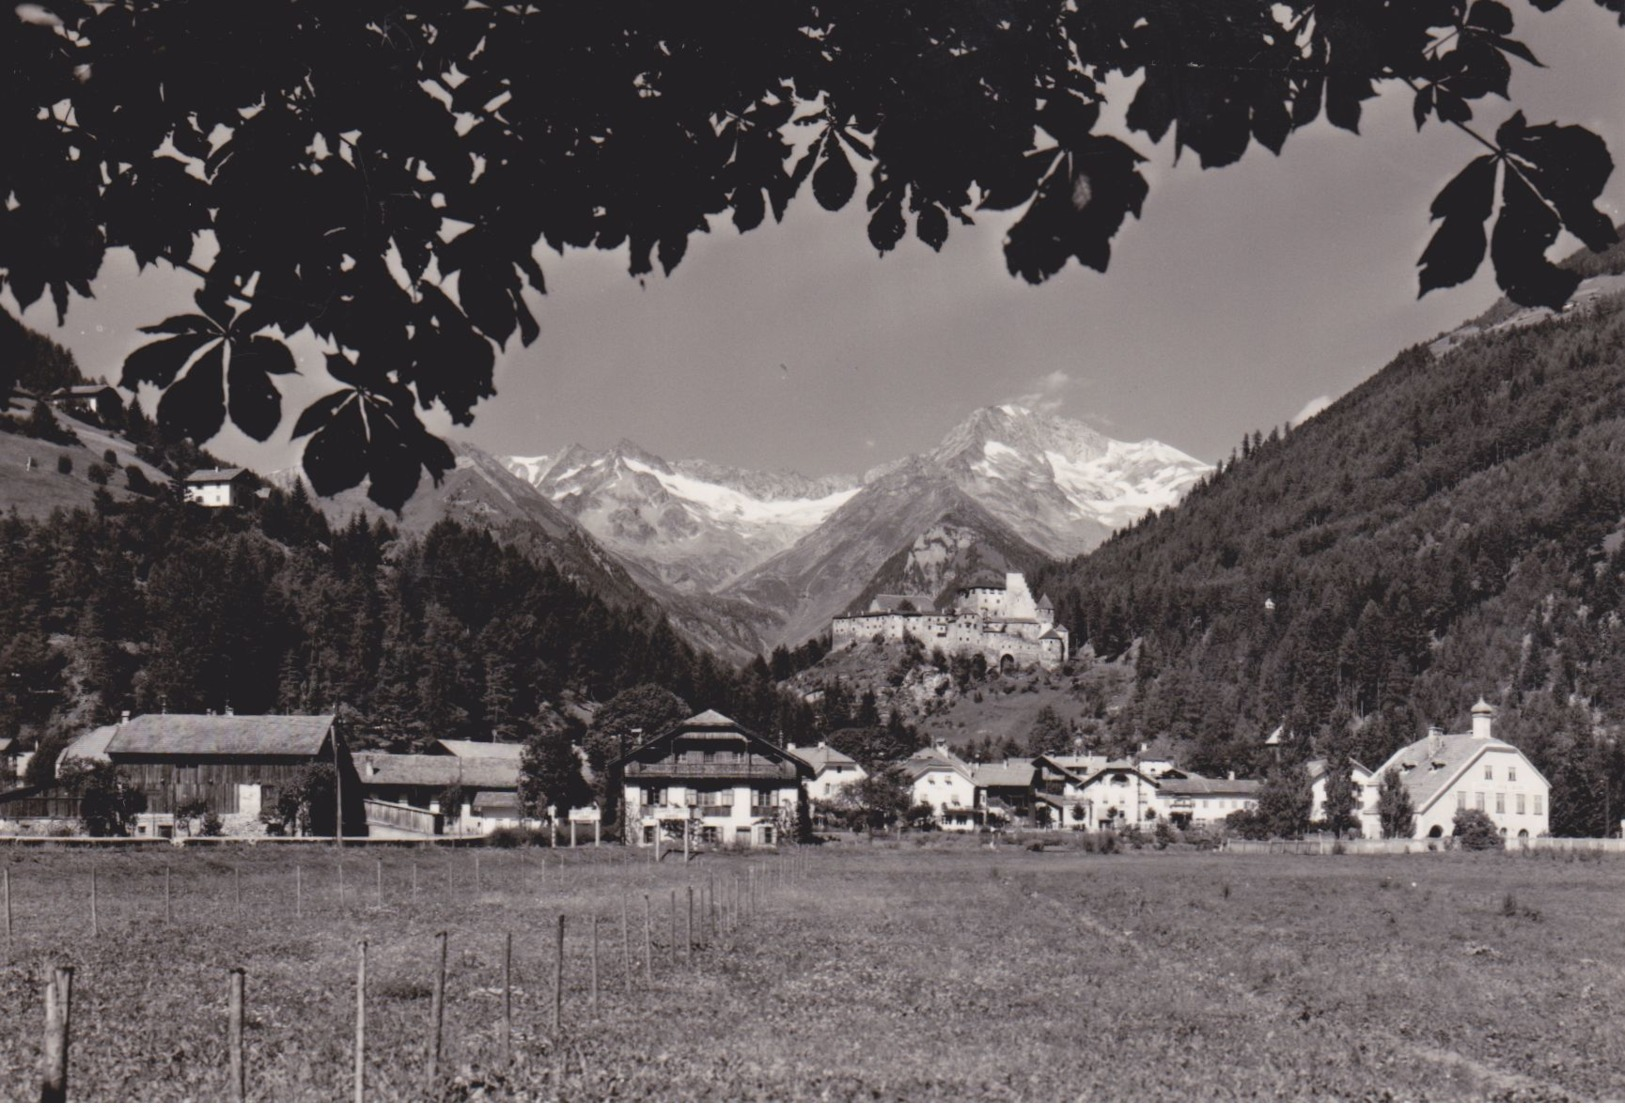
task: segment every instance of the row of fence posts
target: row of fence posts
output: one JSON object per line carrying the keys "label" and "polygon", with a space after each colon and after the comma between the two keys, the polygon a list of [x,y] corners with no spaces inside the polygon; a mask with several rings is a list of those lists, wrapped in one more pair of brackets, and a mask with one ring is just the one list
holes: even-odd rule
{"label": "row of fence posts", "polygon": [[[11,955],[14,928],[10,866],[0,870],[0,894],[4,901],[5,935],[8,961]],[[97,866],[92,865],[90,871],[89,896],[89,917],[92,937],[100,937],[100,886]],[[163,871],[163,906],[165,923],[174,922],[171,867],[166,865]],[[294,865],[294,905],[296,918],[304,918],[304,886],[302,865]],[[375,860],[374,907],[381,911],[384,906],[384,885],[382,860]],[[232,866],[234,910],[240,915],[243,907],[242,879],[240,866]],[[340,911],[346,907],[347,887],[344,862],[338,862],[336,868]],[[483,894],[483,882],[479,859],[476,855],[474,859],[474,882],[476,895]],[[415,860],[411,864],[411,892],[414,901],[419,893],[418,866]],[[447,894],[455,895],[454,870],[447,866]],[[563,860],[556,866],[559,888],[565,887]]]}
{"label": "row of fence posts", "polygon": [[[772,882],[782,886],[804,876],[806,858],[798,851],[793,857],[779,857],[776,865],[754,865],[723,879],[719,897],[717,877],[712,873],[698,890],[699,941],[705,943],[739,929],[759,914]],[[67,1102],[73,967],[59,966],[47,970],[45,993],[45,1033],[40,1086],[40,1102]],[[228,970],[227,1041],[229,1099],[246,1102],[247,1079],[243,1036],[246,999],[246,970],[238,967]],[[440,1081],[442,1067],[449,933],[443,929],[435,934],[427,1075],[431,1088]],[[368,940],[357,940],[353,1102],[365,1101]],[[693,959],[696,948],[696,887],[686,885],[686,910],[680,911],[677,889],[669,890],[669,957],[672,967]],[[503,1065],[512,1063],[512,980],[513,935],[508,931],[503,938],[499,1042]],[[554,930],[550,1022],[554,1035],[562,1033],[563,1015],[566,915],[558,914]],[[599,1016],[599,919],[596,912],[589,916],[589,1012],[594,1019]],[[654,983],[654,911],[651,893],[643,893],[643,968],[645,985]],[[630,994],[634,989],[628,896],[621,890],[621,938],[624,988]],[[4,897],[8,960],[12,941],[10,872],[7,868],[0,886]],[[166,919],[169,911],[169,869],[165,867]],[[680,915],[684,920],[681,944],[678,939]],[[92,869],[92,904],[94,913],[95,877]]]}

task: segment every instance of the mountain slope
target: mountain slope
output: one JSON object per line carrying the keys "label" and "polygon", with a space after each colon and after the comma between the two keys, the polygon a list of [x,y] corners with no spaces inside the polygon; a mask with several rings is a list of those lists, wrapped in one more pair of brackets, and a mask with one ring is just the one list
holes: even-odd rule
{"label": "mountain slope", "polygon": [[673,589],[686,593],[710,593],[808,533],[856,491],[856,481],[839,477],[812,480],[793,473],[753,473],[698,461],[670,463],[624,440],[608,451],[596,454],[576,445],[558,455],[507,459],[510,469],[524,478],[608,548]]}
{"label": "mountain slope", "polygon": [[[1625,552],[1625,302],[1604,274],[1587,282],[1574,310],[1559,318],[1487,318],[1432,345],[1412,348],[1318,416],[1286,435],[1248,446],[1240,460],[1197,487],[1178,508],[1142,522],[1088,555],[1045,571],[1036,583],[1057,598],[1059,617],[1103,655],[1117,655],[1138,640],[1139,693],[1114,724],[1123,735],[1194,738],[1196,767],[1224,765],[1259,754],[1258,738],[1286,720],[1288,733],[1336,742],[1356,717],[1355,748],[1371,765],[1430,723],[1459,728],[1480,693],[1501,706],[1497,732],[1522,742],[1545,767],[1591,741],[1593,723],[1615,728],[1625,715]],[[1597,714],[1575,722],[1573,704]]]}
{"label": "mountain slope", "polygon": [[[829,620],[862,597],[889,590],[943,591],[955,567],[977,563],[1037,565],[1045,556],[921,458],[905,462],[868,485],[834,512],[818,529],[730,585],[723,594],[762,607],[782,619],[777,641],[795,644],[826,630]],[[928,538],[916,559],[908,555],[933,529],[952,536],[954,555],[943,560],[927,556]]]}

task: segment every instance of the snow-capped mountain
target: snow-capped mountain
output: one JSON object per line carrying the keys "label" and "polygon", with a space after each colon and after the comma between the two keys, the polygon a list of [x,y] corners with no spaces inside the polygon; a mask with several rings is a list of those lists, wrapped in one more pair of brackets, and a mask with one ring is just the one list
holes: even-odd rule
{"label": "snow-capped mountain", "polygon": [[702,461],[668,462],[625,440],[599,454],[574,445],[559,454],[508,458],[509,469],[532,484],[610,550],[645,567],[670,586],[686,592],[710,593],[812,531],[859,489],[857,480],[844,477],[808,478],[792,472],[750,472]]}
{"label": "snow-capped mountain", "polygon": [[1149,512],[1173,505],[1211,467],[1159,441],[1124,442],[1112,439],[1081,422],[1008,404],[978,410],[952,430],[927,459],[942,470],[958,487],[1029,542],[1056,557],[1070,557],[1090,550],[1113,531]]}
{"label": "snow-capped mountain", "polygon": [[1030,569],[1044,559],[1081,554],[1147,511],[1172,506],[1210,468],[1160,441],[1119,442],[1080,422],[1011,405],[979,409],[950,431],[935,449],[875,468],[859,479],[741,470],[702,461],[667,462],[626,440],[601,453],[574,446],[561,452],[505,459],[510,471],[531,484],[631,568],[688,595],[725,601],[735,610],[759,610],[770,626],[761,645],[796,643],[820,632],[830,618],[878,589],[943,592],[964,572],[979,565]]}

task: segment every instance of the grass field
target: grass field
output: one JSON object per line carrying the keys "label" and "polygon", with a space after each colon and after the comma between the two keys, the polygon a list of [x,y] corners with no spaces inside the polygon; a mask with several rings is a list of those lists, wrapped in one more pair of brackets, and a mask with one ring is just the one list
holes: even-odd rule
{"label": "grass field", "polygon": [[[513,852],[346,848],[342,907],[334,849],[121,852],[17,851],[9,857],[16,943],[0,978],[0,1097],[26,1101],[36,1093],[46,964],[75,965],[70,1095],[75,1099],[212,1100],[225,1097],[227,969],[247,968],[247,1075],[251,1099],[348,1099],[354,1042],[356,940],[368,938],[368,1097],[380,1099],[939,1100],[1625,1099],[1625,865],[1539,856],[1266,857],[1146,851],[1112,856],[986,848],[927,839],[928,845],[825,846],[792,857],[719,855],[655,866],[617,849]],[[728,889],[754,865],[765,890],[760,911],[673,963],[669,893]],[[450,931],[444,1077],[426,1081],[434,933]],[[514,1060],[504,1065],[498,1035],[503,935],[514,934]],[[551,1032],[552,931],[558,912],[568,916],[563,1030]],[[588,1010],[587,919],[599,918],[601,1012]],[[643,895],[654,904],[653,984],[643,981]],[[622,892],[627,895],[635,967],[628,986],[620,944]],[[90,934],[90,868],[95,864],[99,936]],[[164,867],[170,867],[172,923],[164,922]]]}

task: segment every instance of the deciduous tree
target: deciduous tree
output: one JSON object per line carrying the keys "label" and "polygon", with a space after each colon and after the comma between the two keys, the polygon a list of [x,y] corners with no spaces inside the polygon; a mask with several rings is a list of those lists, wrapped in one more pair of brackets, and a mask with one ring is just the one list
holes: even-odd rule
{"label": "deciduous tree", "polygon": [[196,309],[158,321],[124,367],[124,384],[160,387],[159,427],[203,442],[229,421],[262,441],[284,420],[279,379],[295,369],[285,338],[307,330],[324,345],[335,388],[296,418],[306,474],[324,495],[365,482],[375,502],[399,508],[426,471],[437,480],[454,460],[417,414],[438,403],[461,425],[491,392],[497,352],[539,335],[533,298],[546,290],[535,247],[626,249],[632,276],[672,270],[719,215],[749,232],[807,191],[829,211],[863,199],[870,243],[884,254],[910,232],[935,250],[981,210],[1019,211],[1004,243],[1006,268],[1025,282],[1042,282],[1072,262],[1105,271],[1116,233],[1148,196],[1135,135],[1191,151],[1205,169],[1234,163],[1255,144],[1277,154],[1293,132],[1321,121],[1357,134],[1366,102],[1387,86],[1409,93],[1417,127],[1436,123],[1478,155],[1438,193],[1430,214],[1440,226],[1419,260],[1422,292],[1467,280],[1489,252],[1499,284],[1522,303],[1562,306],[1577,280],[1544,257],[1561,229],[1597,250],[1615,239],[1594,203],[1613,166],[1603,141],[1585,129],[1485,112],[1487,97],[1507,95],[1514,62],[1536,64],[1501,0],[1445,0],[1338,6],[1253,0],[1095,0],[1089,3],[953,0],[924,7],[842,0],[561,6],[433,0],[259,0],[222,4],[42,0],[10,12],[0,43],[0,128],[8,155],[0,172],[0,278],[24,308],[48,293],[62,315],[73,292],[89,297],[109,246],[199,275]]}

